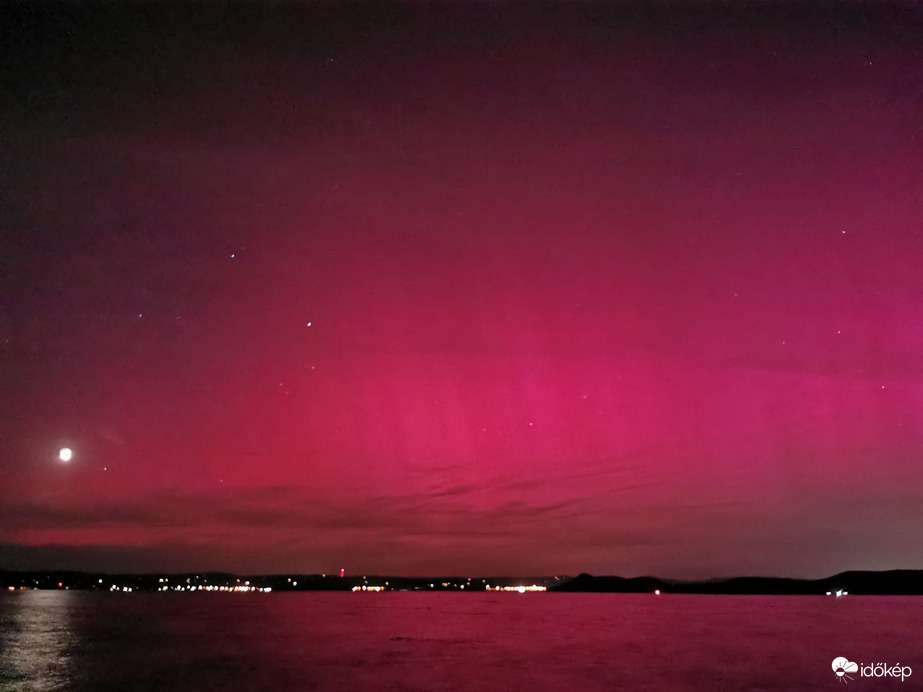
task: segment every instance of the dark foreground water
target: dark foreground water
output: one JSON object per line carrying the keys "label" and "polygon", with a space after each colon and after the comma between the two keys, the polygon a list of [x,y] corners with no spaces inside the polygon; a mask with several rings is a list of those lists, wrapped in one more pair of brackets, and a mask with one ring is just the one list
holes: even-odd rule
{"label": "dark foreground water", "polygon": [[0,594],[0,690],[188,691],[321,690],[652,690],[801,690],[840,689],[830,663],[840,655],[856,662],[910,665],[915,673],[908,679],[865,679],[856,675],[848,690],[923,689],[923,597],[797,597],[586,594],[309,593],[293,594],[111,594],[33,591]]}

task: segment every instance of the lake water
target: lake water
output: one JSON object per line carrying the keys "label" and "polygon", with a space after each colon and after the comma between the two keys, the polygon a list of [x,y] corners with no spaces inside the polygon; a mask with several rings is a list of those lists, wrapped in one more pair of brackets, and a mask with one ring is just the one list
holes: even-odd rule
{"label": "lake water", "polygon": [[555,690],[649,690],[653,692],[688,690],[801,690],[840,689],[830,663],[840,655],[857,662],[910,665],[914,672],[909,680],[854,678],[848,690],[923,690],[923,597],[800,597],[591,594],[313,593],[265,594],[125,594],[31,591],[0,594],[0,688],[3,692],[53,690],[133,691],[378,690]]}

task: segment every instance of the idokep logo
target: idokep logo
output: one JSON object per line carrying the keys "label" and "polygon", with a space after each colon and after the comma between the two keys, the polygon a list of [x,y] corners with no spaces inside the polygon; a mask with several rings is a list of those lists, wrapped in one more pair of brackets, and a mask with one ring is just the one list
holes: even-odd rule
{"label": "idokep logo", "polygon": [[839,682],[847,683],[855,678],[848,673],[859,673],[860,677],[884,678],[888,677],[899,678],[902,682],[912,674],[911,666],[903,666],[896,664],[892,666],[886,663],[864,664],[858,664],[843,657],[836,657],[832,663],[832,668]]}

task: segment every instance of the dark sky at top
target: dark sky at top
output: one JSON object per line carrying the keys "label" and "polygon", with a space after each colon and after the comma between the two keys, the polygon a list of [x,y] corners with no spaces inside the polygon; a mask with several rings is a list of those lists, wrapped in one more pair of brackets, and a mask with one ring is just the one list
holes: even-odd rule
{"label": "dark sky at top", "polygon": [[[755,3],[638,4],[284,5],[3,5],[0,104],[0,225],[2,229],[0,493],[0,567],[402,573],[611,573],[692,578],[751,573],[815,577],[845,569],[923,568],[923,17],[912,5]],[[75,451],[66,465],[56,458],[62,445]]]}

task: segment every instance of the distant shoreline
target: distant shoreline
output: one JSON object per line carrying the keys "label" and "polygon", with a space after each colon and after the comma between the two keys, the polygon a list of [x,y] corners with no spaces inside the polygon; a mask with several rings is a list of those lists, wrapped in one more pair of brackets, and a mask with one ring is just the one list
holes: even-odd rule
{"label": "distant shoreline", "polygon": [[117,574],[68,571],[0,571],[0,587],[5,591],[17,591],[26,589],[136,592],[193,591],[277,592],[296,591],[517,591],[540,591],[570,593],[629,593],[741,595],[825,595],[834,597],[852,595],[923,595],[923,570],[849,571],[816,580],[764,577],[740,577],[699,581],[685,581],[646,577],[627,578],[584,574],[577,576],[469,577],[447,576],[415,577],[395,577],[372,575],[349,575],[342,577],[331,574],[240,575],[222,572],[201,572],[150,574]]}

